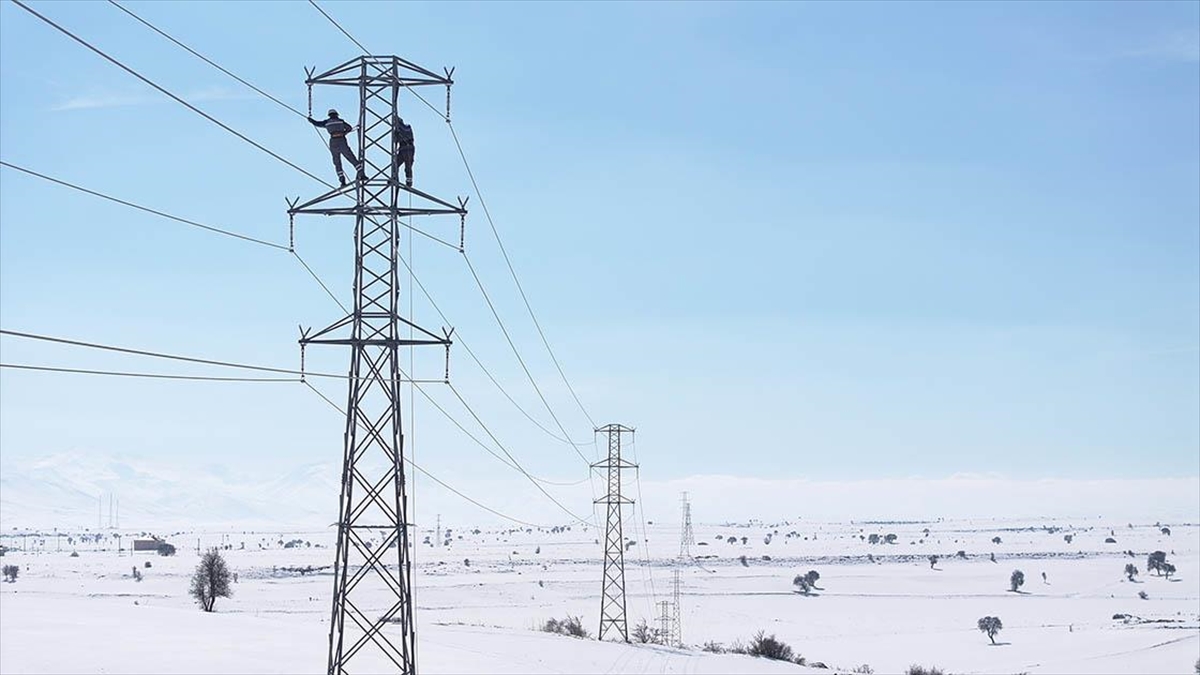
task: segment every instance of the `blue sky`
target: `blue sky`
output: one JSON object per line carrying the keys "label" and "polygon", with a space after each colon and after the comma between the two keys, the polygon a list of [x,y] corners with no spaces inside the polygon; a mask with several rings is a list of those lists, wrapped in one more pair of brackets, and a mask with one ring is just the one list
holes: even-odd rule
{"label": "blue sky", "polygon": [[[705,473],[835,479],[998,473],[1019,477],[1175,476],[1200,474],[1200,9],[1198,3],[718,4],[400,4],[329,2],[323,5],[366,46],[432,67],[457,66],[452,117],[508,250],[562,364],[595,420],[635,425],[646,477],[663,480]],[[2,169],[0,175],[0,323],[3,327],[191,355],[289,367],[297,364],[296,327],[330,324],[340,312],[289,255],[180,226]],[[0,5],[0,153],[4,160],[192,219],[275,241],[287,241],[284,196],[315,196],[323,187],[205,121],[6,2]],[[116,451],[267,466],[333,460],[340,454],[340,416],[299,384],[206,384],[117,380],[6,371],[0,377],[0,444],[5,460],[68,450]],[[296,108],[306,106],[303,66],[331,67],[356,55],[355,47],[307,3],[129,3],[144,18]],[[303,120],[224,77],[106,3],[38,3],[34,7],[262,144],[332,181],[326,150]],[[456,252],[418,239],[413,253],[417,273],[473,349],[524,406],[551,426]],[[589,426],[556,376],[474,199],[467,234],[469,253],[554,409],[576,438],[589,438]],[[579,458],[523,420],[460,349],[454,356],[453,381],[518,457],[542,476],[580,477]],[[421,402],[415,408],[418,461],[440,476],[487,479],[507,472]],[[472,189],[444,123],[410,97],[405,114],[417,132],[417,187],[448,198]],[[344,300],[349,297],[350,223],[311,218],[298,221],[297,249]],[[201,370],[3,338],[4,362],[192,373]],[[310,367],[342,372],[346,353],[312,349]],[[317,91],[314,109],[353,107],[350,95]],[[438,376],[442,355],[418,355],[418,375]],[[441,321],[418,297],[417,321],[435,329]],[[435,386],[429,392],[465,421],[451,393]],[[430,221],[429,227],[455,237],[458,223]],[[321,383],[332,399],[345,398],[339,383]]]}

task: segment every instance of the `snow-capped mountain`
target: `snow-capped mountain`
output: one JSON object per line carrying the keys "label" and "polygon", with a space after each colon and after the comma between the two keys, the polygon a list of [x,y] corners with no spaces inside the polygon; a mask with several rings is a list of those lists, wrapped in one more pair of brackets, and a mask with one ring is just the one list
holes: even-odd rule
{"label": "snow-capped mountain", "polygon": [[53,455],[31,461],[6,463],[0,468],[0,526],[92,527],[109,524],[110,494],[119,502],[121,527],[146,527],[183,522],[228,525],[279,524],[324,524],[336,519],[339,468],[336,463],[299,465],[281,475],[255,475],[234,471],[223,465],[188,466],[177,462],[167,463],[130,455],[78,451]]}

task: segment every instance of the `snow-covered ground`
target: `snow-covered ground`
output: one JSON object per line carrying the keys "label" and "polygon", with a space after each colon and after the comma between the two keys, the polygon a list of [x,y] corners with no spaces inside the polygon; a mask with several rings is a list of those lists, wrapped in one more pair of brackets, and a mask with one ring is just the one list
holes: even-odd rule
{"label": "snow-covered ground", "polygon": [[[420,670],[431,673],[809,672],[793,664],[699,650],[706,641],[730,645],[763,630],[790,644],[797,653],[840,672],[868,663],[877,673],[901,672],[914,662],[956,673],[1191,673],[1200,654],[1200,526],[1171,521],[1168,536],[1153,522],[1024,519],[939,521],[900,524],[792,522],[696,525],[695,564],[682,565],[682,634],[688,649],[604,643],[541,633],[534,628],[547,618],[580,615],[594,635],[599,605],[601,551],[595,531],[479,530],[467,523],[442,523],[453,531],[450,547],[417,544],[416,589]],[[175,557],[117,552],[113,537],[99,544],[79,542],[77,533],[21,537],[6,531],[0,543],[28,549],[7,552],[2,562],[21,566],[17,583],[0,583],[0,672],[318,672],[324,670],[331,580],[328,570],[302,575],[282,569],[330,565],[332,531],[315,531],[160,531],[179,548]],[[627,580],[630,624],[657,616],[653,599],[668,599],[680,541],[678,524],[648,526],[648,542],[628,528]],[[231,545],[225,556],[239,577],[232,598],[219,600],[214,614],[200,613],[187,595],[188,578],[197,561],[197,547]],[[1146,572],[1146,554],[1163,549],[1178,571],[1170,580]],[[995,647],[975,628],[978,617],[1000,616],[1005,624]],[[820,572],[819,588],[809,597],[795,592],[792,577],[811,569]],[[1015,568],[1027,577],[1021,594],[1007,590]],[[866,536],[897,534],[895,544],[869,544]],[[1121,572],[1129,561],[1142,571],[1134,583]],[[295,539],[309,543],[286,549],[279,544]],[[140,583],[131,578],[135,565],[145,576]],[[941,556],[931,570],[928,555]]]}

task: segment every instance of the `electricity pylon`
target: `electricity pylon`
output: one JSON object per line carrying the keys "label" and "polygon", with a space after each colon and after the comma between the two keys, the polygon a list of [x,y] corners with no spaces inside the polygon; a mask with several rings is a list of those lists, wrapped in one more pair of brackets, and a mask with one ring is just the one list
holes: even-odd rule
{"label": "electricity pylon", "polygon": [[680,570],[677,566],[673,575],[672,608],[672,619],[670,629],[670,638],[669,645],[677,647],[682,647],[681,624],[680,589],[681,576],[680,575]]}
{"label": "electricity pylon", "polygon": [[660,615],[659,620],[660,626],[658,630],[659,638],[660,643],[666,645],[670,644],[671,627],[670,608],[670,601],[659,601]]}
{"label": "electricity pylon", "polygon": [[695,539],[692,524],[690,505],[688,498],[687,492],[682,492],[681,503],[682,516],[681,535],[679,558],[682,560],[690,560],[692,557],[691,547],[695,544]]}
{"label": "electricity pylon", "polygon": [[607,434],[608,454],[606,461],[592,464],[593,469],[607,469],[607,493],[605,497],[595,500],[595,504],[606,504],[605,553],[603,569],[603,581],[598,639],[603,641],[610,630],[615,630],[624,642],[629,641],[627,628],[624,559],[624,543],[621,506],[635,502],[622,496],[621,471],[625,469],[636,468],[635,464],[621,458],[622,436],[626,434],[633,435],[634,429],[617,424],[610,424],[594,431]]}
{"label": "electricity pylon", "polygon": [[[443,77],[395,56],[361,56],[320,74],[308,74],[309,92],[314,84],[355,88],[359,100],[356,133],[361,171],[358,181],[305,202],[290,202],[289,215],[310,214],[351,216],[354,220],[355,264],[352,313],[313,334],[302,330],[301,349],[310,344],[342,345],[351,347],[341,488],[328,658],[328,674],[341,675],[366,650],[384,654],[403,675],[415,673],[416,645],[411,589],[412,565],[403,451],[400,348],[421,345],[445,346],[448,372],[450,332],[436,335],[400,316],[399,245],[404,216],[447,214],[465,218],[465,201],[454,205],[403,185],[396,154],[400,89],[426,85],[452,85],[449,71]],[[420,200],[418,207],[400,207],[400,195],[407,192]],[[356,670],[379,670],[379,661],[365,660],[354,666]]]}

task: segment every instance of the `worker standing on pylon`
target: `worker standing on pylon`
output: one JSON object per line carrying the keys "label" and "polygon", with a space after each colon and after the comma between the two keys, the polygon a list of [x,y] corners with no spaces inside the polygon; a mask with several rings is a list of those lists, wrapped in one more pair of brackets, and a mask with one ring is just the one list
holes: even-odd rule
{"label": "worker standing on pylon", "polygon": [[341,119],[336,109],[329,109],[327,119],[319,122],[308,116],[308,121],[316,127],[325,128],[329,134],[330,138],[329,148],[340,183],[343,188],[347,183],[341,161],[343,155],[356,167],[359,181],[364,178],[364,168],[350,148],[346,136],[354,129],[350,124]]}
{"label": "worker standing on pylon", "polygon": [[393,134],[396,162],[404,165],[407,187],[413,187],[413,167],[415,152],[415,147],[412,127],[405,123],[403,119],[397,116]]}

